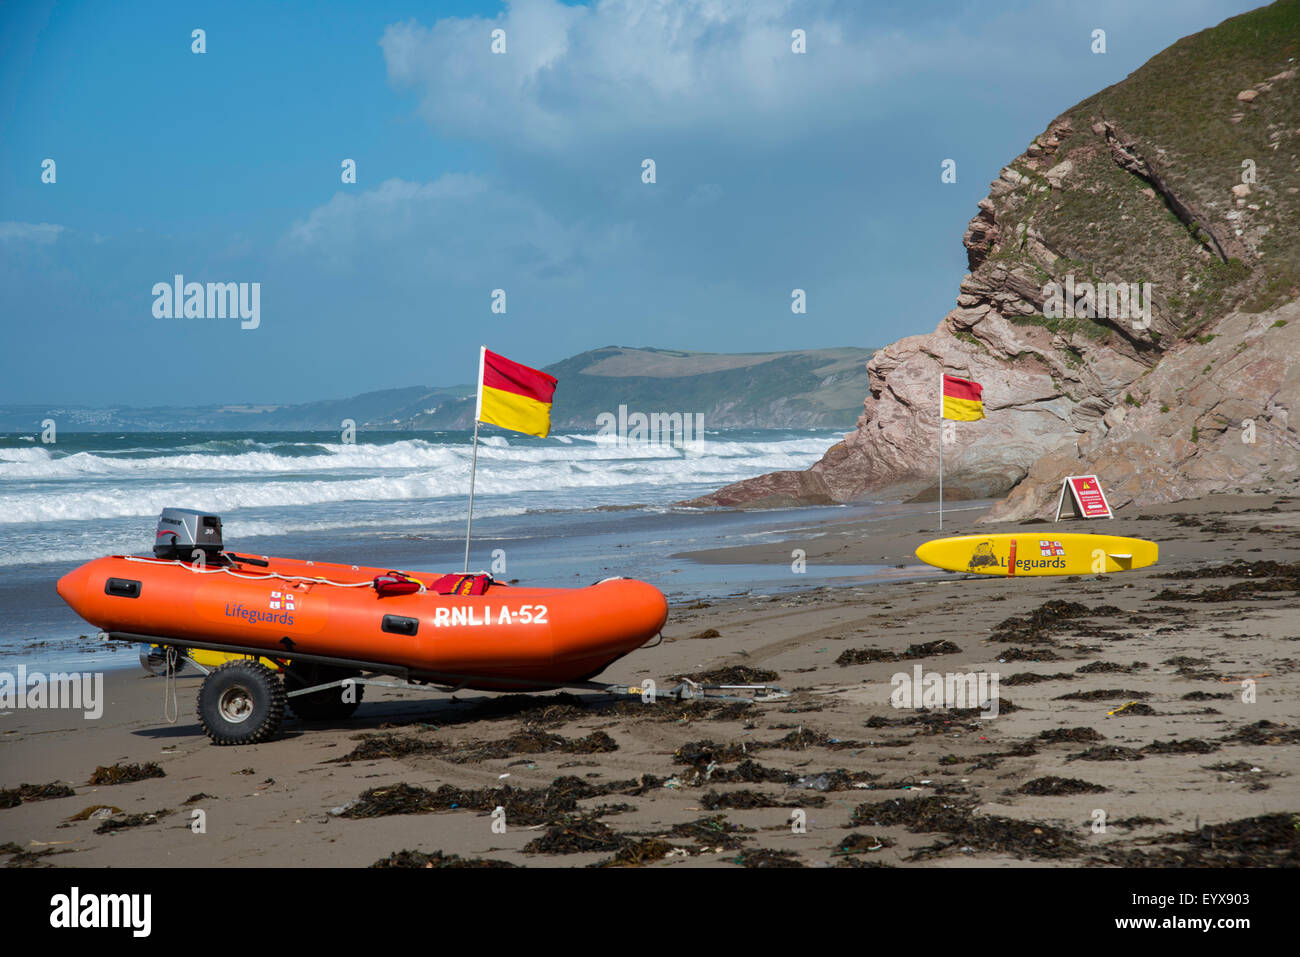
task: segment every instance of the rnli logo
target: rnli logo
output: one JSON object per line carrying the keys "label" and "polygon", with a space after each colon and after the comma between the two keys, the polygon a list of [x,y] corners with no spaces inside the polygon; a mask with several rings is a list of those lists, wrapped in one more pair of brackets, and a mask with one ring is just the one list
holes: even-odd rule
{"label": "rnli logo", "polygon": [[1060,541],[1051,541],[1039,540],[1040,553],[1042,557],[1064,556],[1065,550]]}
{"label": "rnli logo", "polygon": [[283,592],[274,590],[270,592],[269,609],[276,610],[292,611],[296,610],[295,605],[295,595],[291,592]]}

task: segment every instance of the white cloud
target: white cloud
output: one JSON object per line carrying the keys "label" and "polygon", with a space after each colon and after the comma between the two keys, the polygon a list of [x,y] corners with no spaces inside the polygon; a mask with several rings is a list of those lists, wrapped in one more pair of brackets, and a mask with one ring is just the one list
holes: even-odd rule
{"label": "white cloud", "polygon": [[[1241,0],[1189,0],[1176,6],[1132,4],[1131,0],[1093,0],[1083,7],[1058,0],[1015,0],[993,7],[978,4],[886,5],[834,0],[596,0],[588,6],[567,6],[555,0],[514,0],[496,17],[445,18],[427,27],[412,21],[389,26],[380,41],[391,85],[417,94],[420,113],[440,134],[490,143],[515,152],[561,155],[569,166],[603,144],[623,149],[660,148],[673,133],[688,141],[778,144],[847,129],[860,129],[873,118],[893,114],[923,124],[915,109],[933,108],[935,96],[954,98],[975,83],[996,110],[1024,102],[1025,69],[1084,70],[1101,64],[1089,51],[1091,28],[1104,26],[1116,51],[1107,64],[1149,46],[1148,56],[1183,33],[1212,24],[1240,8]],[[807,53],[791,53],[791,32],[797,28],[806,32]],[[505,30],[507,53],[491,53],[492,30]],[[1168,36],[1154,47],[1147,38],[1155,30]]]}
{"label": "white cloud", "polygon": [[373,189],[354,194],[340,192],[289,229],[283,243],[290,252],[318,254],[335,265],[369,266],[379,260],[391,268],[417,267],[422,275],[464,280],[488,275],[485,269],[512,276],[559,277],[595,259],[615,255],[627,236],[627,229],[617,224],[564,223],[527,197],[497,188],[480,176],[449,173],[427,184],[391,178]]}
{"label": "white cloud", "polygon": [[[595,139],[646,138],[665,132],[710,129],[716,135],[779,141],[794,129],[843,124],[853,119],[844,106],[881,81],[921,65],[905,37],[877,29],[850,29],[828,18],[826,5],[790,0],[600,0],[589,7],[570,7],[551,0],[517,0],[496,18],[449,18],[424,28],[413,21],[389,26],[381,40],[391,84],[419,94],[421,115],[442,132],[529,150],[558,152]],[[808,53],[798,56],[790,50],[795,27],[807,32]],[[491,53],[491,32],[505,29],[507,53]]]}
{"label": "white cloud", "polygon": [[6,242],[27,243],[42,245],[48,245],[56,242],[65,227],[61,225],[42,223],[38,224],[12,221],[0,222],[0,241]]}

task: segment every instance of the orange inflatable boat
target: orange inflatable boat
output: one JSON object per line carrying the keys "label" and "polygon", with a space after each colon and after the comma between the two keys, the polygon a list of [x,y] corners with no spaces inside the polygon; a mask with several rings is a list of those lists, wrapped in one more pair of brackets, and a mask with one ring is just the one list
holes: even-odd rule
{"label": "orange inflatable boat", "polygon": [[[342,717],[356,708],[362,689],[348,680],[368,671],[418,682],[500,691],[536,690],[585,681],[654,638],[667,620],[667,602],[660,590],[638,580],[610,579],[579,589],[510,588],[484,575],[433,575],[279,558],[252,558],[221,551],[219,517],[170,508],[163,513],[154,557],[112,556],[90,561],[58,580],[58,593],[77,613],[115,639],[250,655],[210,672],[200,693],[199,718],[216,743],[251,743],[274,735],[287,704],[301,717]],[[257,661],[258,656],[279,663],[283,677]],[[169,516],[191,527],[167,528]],[[216,530],[203,542],[203,521]]]}

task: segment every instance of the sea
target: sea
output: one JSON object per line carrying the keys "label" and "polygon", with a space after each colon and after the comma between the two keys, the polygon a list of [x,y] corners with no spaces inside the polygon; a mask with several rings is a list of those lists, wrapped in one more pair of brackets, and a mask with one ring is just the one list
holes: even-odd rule
{"label": "sea", "polygon": [[[472,432],[358,432],[355,442],[342,442],[338,433],[290,432],[59,433],[55,444],[42,444],[36,435],[0,434],[0,664],[67,664],[104,654],[95,629],[64,604],[55,591],[56,579],[85,561],[108,554],[150,554],[158,513],[167,505],[219,513],[228,550],[426,572],[462,570],[474,448]],[[843,435],[833,430],[721,430],[685,446],[626,442],[611,434],[562,432],[543,438],[512,434],[481,435],[478,441],[470,568],[535,587],[576,587],[621,574],[658,585],[674,603],[869,579],[883,570],[877,566],[815,566],[702,564],[679,557],[679,552],[784,539],[792,526],[810,527],[847,507],[747,512],[691,509],[673,505],[735,481],[780,469],[806,469]]]}

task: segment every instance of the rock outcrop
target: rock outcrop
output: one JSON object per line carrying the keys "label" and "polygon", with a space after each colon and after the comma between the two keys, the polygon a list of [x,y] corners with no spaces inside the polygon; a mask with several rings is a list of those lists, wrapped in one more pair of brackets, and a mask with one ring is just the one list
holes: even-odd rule
{"label": "rock outcrop", "polygon": [[1248,490],[1262,486],[1275,489],[1300,480],[1300,448],[1294,404],[1300,388],[1300,300],[1262,315],[1235,314],[1217,325],[1213,341],[1186,343],[1169,354],[1090,430],[1073,445],[1038,459],[1027,476],[988,516],[989,521],[1021,520],[1053,513],[1064,475],[1094,472],[1103,477],[1111,507],[1177,501],[1217,491]]}
{"label": "rock outcrop", "polygon": [[937,492],[940,372],[973,379],[984,385],[985,420],[954,423],[944,450],[945,498],[1003,496],[991,519],[1016,521],[1045,513],[1067,474],[1096,471],[1120,503],[1167,501],[1240,487],[1277,486],[1295,480],[1300,454],[1296,417],[1300,263],[1300,1],[1283,0],[1177,42],[1129,77],[1059,116],[1000,174],[963,235],[970,267],[952,309],[933,333],[903,339],[878,352],[867,365],[869,393],[856,428],[805,473],[782,472],[737,483],[688,504],[770,507],[796,502],[927,499]]}

